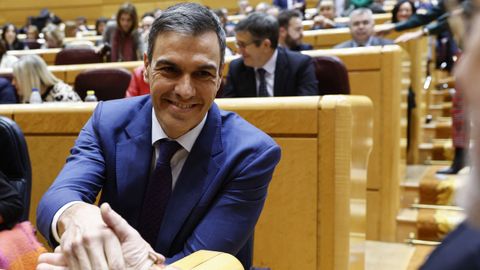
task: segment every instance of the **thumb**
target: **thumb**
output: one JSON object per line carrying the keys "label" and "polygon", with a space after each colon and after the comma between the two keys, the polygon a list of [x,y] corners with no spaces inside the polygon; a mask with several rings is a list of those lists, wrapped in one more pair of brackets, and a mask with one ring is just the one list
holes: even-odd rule
{"label": "thumb", "polygon": [[103,203],[100,208],[101,212],[102,219],[106,224],[116,235],[119,239],[122,244],[128,238],[139,233],[134,229],[117,213],[112,209],[108,203]]}

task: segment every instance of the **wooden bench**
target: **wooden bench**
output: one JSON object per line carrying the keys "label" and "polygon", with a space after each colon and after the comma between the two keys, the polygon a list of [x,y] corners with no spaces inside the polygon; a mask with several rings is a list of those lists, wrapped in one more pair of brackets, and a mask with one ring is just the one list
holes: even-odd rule
{"label": "wooden bench", "polygon": [[[373,124],[372,105],[368,98],[357,96],[325,96],[321,97],[297,97],[238,99],[221,99],[216,101],[222,109],[233,110],[274,138],[282,149],[282,158],[274,174],[265,207],[255,231],[254,265],[282,269],[303,269],[307,270],[326,269],[364,269],[364,246],[366,227],[366,173],[368,157],[372,144],[372,130]],[[25,134],[30,154],[33,173],[33,182],[30,220],[35,221],[35,210],[39,200],[61,169],[79,131],[91,114],[95,104],[77,104],[5,105],[0,106],[0,114],[13,118],[19,125]]]}

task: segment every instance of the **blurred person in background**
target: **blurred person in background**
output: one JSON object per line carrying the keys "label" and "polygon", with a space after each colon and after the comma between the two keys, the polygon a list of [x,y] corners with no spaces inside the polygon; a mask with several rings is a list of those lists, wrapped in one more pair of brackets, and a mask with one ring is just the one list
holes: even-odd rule
{"label": "blurred person in background", "polygon": [[100,17],[96,20],[95,27],[96,35],[103,35],[106,24],[108,20],[108,19],[104,17]]}
{"label": "blurred person in background", "polygon": [[396,23],[405,21],[409,19],[412,15],[416,13],[416,8],[414,4],[411,1],[407,0],[399,0],[394,6],[392,10],[392,23]]}
{"label": "blurred person in background", "polygon": [[64,44],[63,45],[63,40],[65,36],[65,34],[56,26],[52,24],[49,24],[49,25],[45,27],[43,31],[45,42],[42,47],[43,48],[45,49],[50,48],[62,48]]}
{"label": "blurred person in background", "polygon": [[142,53],[147,51],[148,45],[148,36],[150,32],[151,27],[155,18],[153,13],[149,12],[147,12],[142,16],[141,25],[140,29],[139,29],[141,41],[142,41]]}
{"label": "blurred person in background", "polygon": [[139,31],[137,30],[138,26],[138,15],[135,6],[129,3],[121,5],[117,12],[116,19],[116,25],[109,26],[108,23],[104,35],[104,42],[110,44],[111,48],[111,62],[133,61],[142,60],[142,54],[143,46]]}
{"label": "blurred person in background", "polygon": [[297,10],[284,10],[278,15],[279,33],[279,45],[290,50],[295,51],[311,50],[314,48],[309,44],[303,43],[303,35],[302,14]]}
{"label": "blurred person in background", "polygon": [[5,45],[3,41],[0,41],[0,69],[11,68],[12,68],[14,64],[18,61],[18,58],[12,55],[8,54],[7,55],[7,50]]}
{"label": "blurred person in background", "polygon": [[394,44],[392,40],[386,39],[381,38],[374,36],[374,24],[373,15],[371,10],[367,8],[360,8],[352,11],[350,15],[349,27],[352,39],[339,44],[333,48],[354,48],[358,47],[379,46]]}
{"label": "blurred person in background", "polygon": [[7,22],[2,29],[2,33],[1,38],[5,45],[7,51],[8,50],[23,50],[26,46],[18,39],[17,34],[17,29],[14,24],[8,23]]}
{"label": "blurred person in background", "polygon": [[77,93],[73,90],[73,88],[54,76],[48,69],[44,60],[37,55],[26,55],[13,65],[13,77],[12,84],[16,87],[18,95],[23,103],[27,103],[29,101],[32,88],[38,88],[43,101],[48,102],[79,102],[81,100]]}
{"label": "blurred person in background", "polygon": [[[424,270],[437,269],[447,270],[462,269],[480,269],[480,257],[478,256],[480,248],[480,110],[480,93],[479,89],[480,79],[478,75],[480,71],[480,18],[478,12],[478,0],[470,9],[455,15],[460,9],[449,11],[454,15],[449,18],[449,27],[460,40],[459,44],[465,44],[463,53],[456,66],[454,71],[456,82],[461,87],[470,111],[471,125],[471,134],[473,146],[470,152],[471,169],[466,181],[459,191],[457,197],[458,205],[465,209],[467,219],[456,227],[429,256],[424,264],[420,269]],[[469,14],[473,11],[477,14]]]}
{"label": "blurred person in background", "polygon": [[[335,22],[335,6],[333,1],[327,0],[322,0],[318,5],[317,10],[318,8],[318,13],[313,19],[314,23],[312,27],[312,30],[323,29],[336,28],[338,27],[336,23]],[[343,28],[346,25],[342,25]]]}

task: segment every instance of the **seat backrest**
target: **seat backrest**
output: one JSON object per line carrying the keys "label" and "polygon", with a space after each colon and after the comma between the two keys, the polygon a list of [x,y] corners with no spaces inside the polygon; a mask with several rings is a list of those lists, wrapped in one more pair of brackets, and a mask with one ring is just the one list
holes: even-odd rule
{"label": "seat backrest", "polygon": [[75,90],[83,100],[85,98],[87,90],[94,90],[98,100],[107,100],[123,98],[129,85],[131,78],[130,72],[122,68],[104,68],[100,69],[92,69],[86,70],[77,75],[75,79]]}
{"label": "seat backrest", "polygon": [[350,88],[349,81],[348,72],[344,64],[338,57],[332,56],[315,56],[313,60],[315,68],[316,77],[318,81],[318,85],[319,95],[350,94]]}
{"label": "seat backrest", "polygon": [[104,61],[100,53],[95,52],[95,50],[91,48],[81,48],[75,47],[73,48],[66,48],[61,50],[56,56],[55,61],[55,65],[64,65],[79,64],[96,63],[100,63]]}
{"label": "seat backrest", "polygon": [[8,118],[0,116],[0,147],[1,151],[0,160],[0,169],[7,177],[10,182],[17,190],[22,197],[22,201],[24,205],[24,212],[20,221],[28,220],[29,214],[30,198],[31,194],[32,178],[30,160],[27,145],[23,133],[15,122]]}
{"label": "seat backrest", "polygon": [[41,44],[36,40],[25,40],[24,43],[27,48],[28,46],[28,49],[39,49],[41,48]]}

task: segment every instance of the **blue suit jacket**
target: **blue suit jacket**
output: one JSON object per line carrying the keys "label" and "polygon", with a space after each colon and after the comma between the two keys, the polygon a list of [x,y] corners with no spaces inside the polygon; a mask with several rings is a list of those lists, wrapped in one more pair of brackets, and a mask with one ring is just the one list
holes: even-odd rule
{"label": "blue suit jacket", "polygon": [[0,77],[0,104],[10,104],[17,103],[17,100],[15,88],[13,86],[10,82],[10,81],[4,78]]}
{"label": "blue suit jacket", "polygon": [[[253,230],[262,209],[274,168],[280,159],[280,149],[272,139],[234,113],[221,111],[214,103],[209,111],[206,123],[195,143],[184,165],[170,199],[160,230],[155,250],[166,256],[168,263],[177,260],[199,249],[217,250],[234,254],[248,268],[251,262]],[[71,201],[78,200],[93,203],[97,194],[102,191],[101,202],[106,201],[134,227],[138,227],[139,214],[150,171],[153,148],[151,144],[151,100],[149,95],[132,98],[99,103],[94,113],[81,132],[62,171],[42,199],[37,210],[37,224],[43,235],[52,240],[50,226],[54,215],[60,207]]]}
{"label": "blue suit jacket", "polygon": [[[276,62],[274,82],[274,96],[297,96],[318,95],[318,86],[313,63],[311,57],[279,47],[277,47],[278,53]],[[257,97],[255,73],[254,68],[245,65],[242,58],[238,58],[230,63],[227,78],[227,82],[223,91],[223,97]]]}
{"label": "blue suit jacket", "polygon": [[459,225],[458,225],[456,229],[449,233],[439,246],[430,254],[427,260],[420,269],[423,270],[435,270],[439,269],[443,270],[472,269],[480,269],[480,230],[473,228],[465,221]]}
{"label": "blue suit jacket", "polygon": [[[281,9],[287,9],[288,5],[288,4],[287,0],[273,0],[272,4],[280,8]],[[305,0],[295,0],[297,1],[293,1],[296,3],[305,3]]]}

